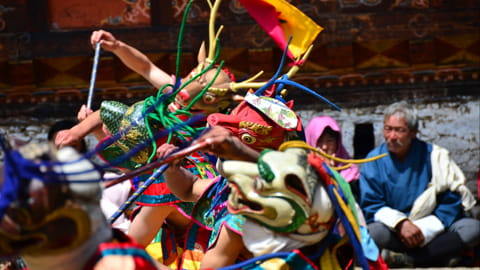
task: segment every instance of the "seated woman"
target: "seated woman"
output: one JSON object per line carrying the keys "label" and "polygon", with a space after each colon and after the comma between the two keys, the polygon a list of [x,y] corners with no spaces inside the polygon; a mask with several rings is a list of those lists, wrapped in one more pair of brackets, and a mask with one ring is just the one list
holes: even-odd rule
{"label": "seated woman", "polygon": [[[329,155],[340,158],[346,159],[350,159],[350,155],[346,150],[342,143],[342,137],[341,130],[337,122],[332,117],[326,116],[317,116],[312,119],[305,128],[305,135],[307,144],[320,149]],[[356,200],[358,201],[359,187],[358,189],[359,169],[355,164],[352,164],[348,167],[338,171],[342,176],[349,183]],[[332,167],[341,167],[347,164],[338,163],[332,160],[325,162]]]}

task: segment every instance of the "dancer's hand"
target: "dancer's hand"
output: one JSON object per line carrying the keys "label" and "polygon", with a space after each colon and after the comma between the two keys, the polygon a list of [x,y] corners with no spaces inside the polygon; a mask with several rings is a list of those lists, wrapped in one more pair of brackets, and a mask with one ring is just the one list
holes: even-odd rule
{"label": "dancer's hand", "polygon": [[223,127],[219,126],[214,126],[207,132],[195,141],[194,143],[207,143],[207,146],[202,149],[202,150],[210,153],[219,157],[226,159],[236,160],[251,161],[257,161],[260,153],[244,144],[239,138],[235,136],[227,129]]}
{"label": "dancer's hand", "polygon": [[70,146],[75,147],[79,144],[82,139],[81,137],[80,137],[69,129],[65,130],[62,130],[57,133],[55,137],[54,143],[57,148],[61,148],[65,146]]}
{"label": "dancer's hand", "polygon": [[84,106],[83,104],[77,114],[77,118],[79,122],[83,121],[84,120],[92,113],[93,113],[93,110],[89,108],[84,104]]}
{"label": "dancer's hand", "polygon": [[120,41],[116,39],[114,35],[112,33],[102,30],[98,30],[93,32],[90,38],[90,42],[93,48],[97,45],[95,44],[100,43],[102,48],[105,50],[109,51],[113,51],[119,47],[120,45]]}
{"label": "dancer's hand", "polygon": [[[156,155],[158,159],[162,159],[166,157],[175,151],[179,149],[180,148],[172,144],[165,143],[163,144],[157,148]],[[184,158],[182,157],[180,158],[175,160],[171,162],[170,161],[170,165],[169,169],[173,167],[179,167],[182,159]]]}

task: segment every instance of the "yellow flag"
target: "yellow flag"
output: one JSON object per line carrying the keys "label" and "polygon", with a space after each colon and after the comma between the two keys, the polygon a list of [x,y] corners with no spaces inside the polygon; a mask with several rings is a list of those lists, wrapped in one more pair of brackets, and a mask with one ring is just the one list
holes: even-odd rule
{"label": "yellow flag", "polygon": [[289,45],[288,57],[295,58],[300,57],[314,41],[323,28],[317,24],[309,17],[302,12],[297,8],[284,0],[239,0],[249,13],[259,24],[273,39],[282,49],[285,49],[290,38],[292,39]]}

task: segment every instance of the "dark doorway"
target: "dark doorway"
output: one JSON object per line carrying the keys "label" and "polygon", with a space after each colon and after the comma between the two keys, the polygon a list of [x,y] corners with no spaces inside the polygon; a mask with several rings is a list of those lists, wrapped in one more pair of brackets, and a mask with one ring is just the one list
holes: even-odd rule
{"label": "dark doorway", "polygon": [[370,123],[366,123],[362,124],[355,124],[355,131],[353,140],[354,154],[354,159],[360,159],[365,158],[368,153],[374,148],[375,142],[374,134],[373,129],[373,125]]}

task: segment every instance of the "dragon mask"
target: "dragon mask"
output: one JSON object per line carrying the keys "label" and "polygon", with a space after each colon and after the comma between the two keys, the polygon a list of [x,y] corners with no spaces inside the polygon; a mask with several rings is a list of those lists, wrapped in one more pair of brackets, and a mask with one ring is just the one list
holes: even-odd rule
{"label": "dragon mask", "polygon": [[259,96],[252,93],[247,93],[244,100],[238,106],[233,109],[232,113],[228,115],[217,113],[212,114],[207,117],[207,122],[212,126],[220,125],[228,129],[244,143],[252,148],[260,151],[267,148],[274,149],[278,148],[283,142],[299,137],[298,133],[302,131],[302,127],[300,119],[291,108],[293,104],[290,102],[285,104],[273,98],[266,96]]}
{"label": "dragon mask", "polygon": [[323,184],[314,168],[310,166],[307,160],[307,151],[300,148],[289,148],[285,152],[268,150],[262,152],[257,164],[243,161],[225,161],[222,168],[232,189],[228,202],[228,208],[231,213],[243,215],[273,231],[283,233],[293,233],[300,235],[312,237],[319,241],[326,235],[332,224],[334,209]]}

